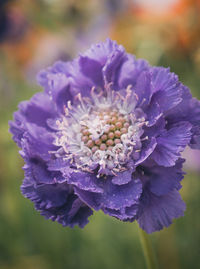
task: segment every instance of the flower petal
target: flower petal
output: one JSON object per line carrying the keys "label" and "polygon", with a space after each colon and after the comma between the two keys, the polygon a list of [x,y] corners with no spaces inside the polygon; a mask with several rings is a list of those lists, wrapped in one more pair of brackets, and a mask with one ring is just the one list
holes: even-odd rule
{"label": "flower petal", "polygon": [[149,105],[145,108],[144,107],[144,111],[146,115],[147,126],[150,127],[154,125],[160,118],[163,114],[159,104],[158,104],[155,99],[154,101],[151,101]]}
{"label": "flower petal", "polygon": [[182,100],[181,95],[181,84],[178,80],[178,76],[173,73],[170,72],[168,68],[157,67],[153,67],[151,68],[152,76],[152,80],[151,84],[152,90],[154,94],[152,98],[154,100],[158,103],[163,112],[167,111],[172,108],[178,105],[181,101]]}
{"label": "flower petal", "polygon": [[192,98],[191,94],[188,88],[184,86],[182,86],[182,102],[172,109],[167,113],[167,121],[171,124],[181,121],[187,121],[192,124],[193,127],[191,131],[192,131],[192,138],[190,142],[190,146],[194,149],[200,149],[200,102],[196,98]]}
{"label": "flower petal", "polygon": [[[56,83],[55,84],[54,81],[54,77],[55,79],[60,76],[61,79],[60,83],[61,87],[58,88],[63,88],[64,84],[65,85],[64,81],[68,82],[67,81],[63,76],[64,74],[66,79],[67,77],[65,76],[69,74],[68,73],[69,63],[67,62],[57,61],[59,62],[54,63],[54,65],[45,69],[40,71],[37,76],[37,80],[40,85],[45,89],[48,94],[50,90],[57,84],[57,86],[59,86],[57,83],[58,83],[58,79]],[[55,76],[58,75],[57,77]]]}
{"label": "flower petal", "polygon": [[77,93],[81,91],[82,95],[88,96],[92,87],[100,87],[103,89],[105,83],[108,83],[112,81],[114,85],[118,77],[117,74],[117,70],[120,69],[122,62],[125,60],[124,57],[126,58],[124,50],[122,46],[118,46],[116,42],[107,39],[106,41],[93,46],[87,51],[83,54],[79,56],[79,58],[73,61],[69,66],[69,77],[70,83],[73,88],[73,91],[77,92]]}
{"label": "flower petal", "polygon": [[177,163],[172,167],[167,167],[157,166],[157,165],[149,167],[146,172],[148,173],[148,182],[150,191],[159,196],[161,195],[165,195],[174,189],[180,190],[181,186],[180,182],[183,178],[184,173],[182,171],[182,165],[184,161],[185,160],[181,159],[177,161]]}
{"label": "flower petal", "polygon": [[104,189],[104,192],[101,203],[104,208],[117,209],[128,207],[136,203],[138,200],[140,196],[142,189],[142,185],[140,181],[141,180],[135,179],[133,180],[127,184],[119,186],[117,185],[112,184],[110,181],[106,182]]}
{"label": "flower petal", "polygon": [[[91,71],[87,69],[89,68],[84,68],[84,62],[81,57],[76,59],[72,62],[69,65],[69,73],[68,77],[71,88],[71,91],[73,95],[74,96],[80,93],[81,93],[82,96],[89,96],[91,92],[91,89],[95,86],[100,86],[94,84],[94,80],[98,80],[98,74],[97,77],[95,73],[92,73],[91,75]],[[87,73],[87,76],[86,73],[88,71],[90,71],[89,76],[90,74],[90,78]],[[92,74],[95,75],[95,76],[92,81]],[[88,65],[88,63],[89,59],[87,62],[87,67]],[[96,67],[96,71],[98,68],[99,67]]]}
{"label": "flower petal", "polygon": [[119,46],[114,52],[110,54],[104,67],[102,71],[105,82],[105,84],[112,83],[113,87],[115,90],[119,90],[120,89],[118,86],[118,80],[120,72],[124,62],[127,60],[127,56],[126,55],[123,47],[121,46]]}
{"label": "flower petal", "polygon": [[80,70],[86,77],[90,78],[93,83],[93,86],[98,86],[103,87],[103,83],[102,68],[101,62],[100,64],[97,60],[90,59],[90,58],[85,56],[81,56],[79,60]]}
{"label": "flower petal", "polygon": [[138,208],[138,203],[135,203],[135,204],[129,207],[126,207],[121,209],[117,209],[103,208],[103,211],[104,213],[121,220],[123,221],[127,221],[131,222],[135,220],[137,216]]}
{"label": "flower petal", "polygon": [[68,100],[72,99],[72,93],[70,90],[69,80],[67,76],[69,72],[70,66],[70,62],[68,63],[60,62],[56,62],[53,66],[41,71],[38,75],[38,83],[44,87],[46,92],[49,96],[51,100],[53,100],[59,113],[64,113],[63,109],[65,105],[66,105]]}
{"label": "flower petal", "polygon": [[119,89],[125,89],[129,86],[128,85],[136,86],[135,85],[140,74],[142,72],[146,70],[148,70],[149,66],[147,62],[147,61],[140,59],[135,60],[137,59],[132,55],[130,54],[127,54],[127,61],[124,62],[121,68],[121,72],[119,73],[118,84]]}
{"label": "flower petal", "polygon": [[96,176],[96,175],[83,172],[76,172],[74,171],[67,180],[68,183],[73,185],[74,186],[78,187],[79,189],[96,193],[103,193],[103,190],[98,181],[100,181]]}
{"label": "flower petal", "polygon": [[151,73],[148,71],[142,71],[137,79],[137,80],[136,84],[133,89],[136,94],[138,101],[137,105],[138,107],[142,107],[145,105],[149,104],[151,97]]}
{"label": "flower petal", "polygon": [[176,161],[180,156],[180,152],[182,152],[189,143],[191,139],[191,131],[192,125],[188,122],[180,122],[177,124],[172,125],[170,129],[164,132],[157,139],[157,145],[151,157],[160,165],[168,167],[174,165]]}
{"label": "flower petal", "polygon": [[23,136],[23,139],[21,139],[21,146],[23,151],[26,155],[27,158],[38,158],[42,159],[46,161],[50,160],[51,156],[49,153],[50,151],[54,151],[58,148],[53,144],[54,139],[53,134],[49,132],[44,128],[36,126],[38,125],[26,123],[26,127],[27,131],[26,132]]}
{"label": "flower petal", "polygon": [[24,196],[32,201],[32,202],[40,204],[41,208],[46,209],[53,207],[59,207],[66,203],[67,199],[67,198],[70,194],[70,190],[69,185],[65,183],[59,184],[55,183],[51,184],[38,184],[29,177],[26,177],[21,187],[22,192]]}
{"label": "flower petal", "polygon": [[129,183],[132,179],[132,171],[126,170],[126,171],[118,173],[117,174],[116,176],[113,176],[112,181],[113,184],[117,185],[121,185]]}
{"label": "flower petal", "polygon": [[185,208],[185,204],[182,200],[180,194],[175,190],[173,191],[172,191],[166,195],[162,196],[157,196],[147,191],[143,194],[141,201],[142,212],[137,221],[142,229],[146,231],[147,233],[151,233],[163,229],[164,227],[168,227],[172,223],[172,219],[180,217],[184,215]]}
{"label": "flower petal", "polygon": [[135,161],[135,166],[136,166],[142,163],[143,162],[151,155],[155,148],[157,144],[156,140],[153,136],[150,140],[147,140],[144,144],[143,142],[143,146],[141,150],[140,156],[136,162]]}
{"label": "flower petal", "polygon": [[84,202],[83,203],[87,204],[87,205],[95,210],[100,210],[101,206],[101,204],[102,194],[98,193],[91,192],[80,189],[78,187],[74,187],[74,191],[77,196],[78,196],[80,200]]}
{"label": "flower petal", "polygon": [[142,185],[140,181],[141,180],[136,179],[134,180],[133,180],[127,184],[121,185],[122,186],[111,184],[113,183],[109,180],[105,181],[103,189],[104,189],[104,193],[100,194],[101,193],[94,194],[96,193],[84,191],[77,188],[75,188],[75,192],[83,202],[92,207],[96,210],[98,210],[102,208],[107,208],[116,210],[121,209],[132,206],[133,204],[137,203],[138,200],[142,191]]}
{"label": "flower petal", "polygon": [[28,103],[28,101],[22,102],[19,105],[19,111],[15,112],[14,115],[14,122],[9,122],[10,126],[10,131],[13,135],[13,138],[16,143],[21,147],[21,140],[25,131],[26,131],[26,123],[29,123],[34,124],[40,126],[44,128],[48,128],[48,126],[46,122],[48,118],[54,118],[56,114],[54,105],[51,101],[48,95],[44,93],[36,93]]}
{"label": "flower petal", "polygon": [[71,192],[69,185],[65,183],[61,184],[52,184],[34,185],[26,179],[22,186],[22,192],[26,198],[28,198],[35,203],[36,208],[44,217],[53,221],[56,221],[60,223],[64,226],[74,227],[74,225],[79,225],[82,229],[88,222],[88,217],[93,213],[91,209],[81,202],[81,200],[75,195]]}
{"label": "flower petal", "polygon": [[103,42],[96,44],[92,45],[90,49],[89,49],[84,53],[81,55],[85,56],[89,57],[89,58],[97,61],[103,66],[104,66],[110,56],[111,55],[116,51],[122,49],[123,47],[118,45],[116,42],[111,40],[112,39],[107,38],[105,42]]}

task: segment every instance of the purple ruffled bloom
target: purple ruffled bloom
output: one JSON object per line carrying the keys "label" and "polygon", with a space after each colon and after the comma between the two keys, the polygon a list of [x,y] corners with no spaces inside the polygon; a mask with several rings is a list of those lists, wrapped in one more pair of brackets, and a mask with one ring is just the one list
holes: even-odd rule
{"label": "purple ruffled bloom", "polygon": [[22,150],[20,152],[25,162],[25,178],[21,188],[23,195],[33,201],[37,210],[47,218],[60,223],[64,226],[72,227],[76,224],[83,228],[88,222],[88,217],[96,210],[101,210],[105,213],[120,220],[132,222],[137,220],[141,228],[150,233],[169,226],[174,218],[182,216],[185,209],[185,205],[179,194],[183,177],[182,165],[184,161],[180,155],[187,145],[195,149],[200,149],[200,102],[191,96],[189,89],[180,83],[177,76],[167,68],[150,66],[145,60],[137,59],[132,55],[126,53],[123,47],[108,39],[106,42],[94,45],[87,51],[72,62],[59,62],[39,73],[38,81],[44,88],[44,92],[35,94],[31,100],[20,103],[19,109],[14,115],[14,121],[10,122],[10,129],[14,140]]}

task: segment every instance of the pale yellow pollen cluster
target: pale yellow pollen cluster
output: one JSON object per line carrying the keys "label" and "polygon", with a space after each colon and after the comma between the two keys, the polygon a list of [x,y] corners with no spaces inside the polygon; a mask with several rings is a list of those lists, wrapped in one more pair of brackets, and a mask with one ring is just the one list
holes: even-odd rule
{"label": "pale yellow pollen cluster", "polygon": [[105,151],[106,150],[112,150],[113,147],[117,144],[121,143],[121,137],[122,135],[127,133],[128,132],[128,128],[130,125],[130,123],[127,117],[121,114],[117,111],[103,111],[99,112],[96,112],[96,115],[101,122],[105,125],[108,125],[109,127],[99,138],[94,140],[92,135],[89,130],[88,126],[83,126],[81,130],[82,137],[81,138],[85,145],[92,150],[93,153],[99,150]]}

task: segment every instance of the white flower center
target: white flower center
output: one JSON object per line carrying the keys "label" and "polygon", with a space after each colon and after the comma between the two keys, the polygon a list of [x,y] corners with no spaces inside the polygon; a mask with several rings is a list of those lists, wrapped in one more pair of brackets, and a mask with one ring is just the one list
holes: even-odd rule
{"label": "white flower center", "polygon": [[135,109],[136,97],[129,88],[127,88],[125,97],[113,91],[107,91],[105,95],[99,94],[95,94],[93,89],[91,93],[91,99],[83,98],[79,94],[77,97],[78,101],[77,105],[71,106],[70,101],[68,104],[68,108],[65,109],[66,115],[61,119],[57,121],[58,131],[55,141],[55,144],[61,148],[63,158],[71,161],[72,165],[81,170],[91,172],[97,171],[98,176],[105,175],[114,175],[118,172],[126,170],[127,168],[126,164],[130,158],[134,159],[134,152],[139,152],[141,145],[140,138],[143,133],[142,127],[145,123],[144,116],[136,117]]}
{"label": "white flower center", "polygon": [[97,111],[93,112],[88,119],[83,120],[80,122],[81,126],[81,135],[82,133],[81,139],[87,147],[91,149],[93,153],[99,150],[103,151],[108,150],[112,151],[114,146],[122,142],[121,138],[123,134],[128,134],[128,129],[130,125],[129,120],[127,115],[120,114],[116,111],[111,111]]}

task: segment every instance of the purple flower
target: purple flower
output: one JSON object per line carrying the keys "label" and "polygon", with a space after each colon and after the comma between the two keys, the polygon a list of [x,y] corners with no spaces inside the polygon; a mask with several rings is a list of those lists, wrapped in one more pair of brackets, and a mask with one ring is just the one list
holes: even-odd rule
{"label": "purple flower", "polygon": [[19,106],[19,110],[14,115],[14,121],[10,123],[10,129],[14,140],[22,150],[20,152],[25,161],[25,178],[21,188],[23,195],[33,201],[37,210],[47,218],[60,223],[65,226],[73,226],[77,224],[81,227],[88,223],[88,218],[94,210],[101,210],[105,213],[120,220],[132,222],[136,219],[143,230],[150,233],[171,225],[172,219],[182,216],[185,209],[185,205],[178,192],[181,187],[180,183],[183,178],[182,165],[184,161],[180,155],[187,145],[200,149],[200,102],[192,97],[188,88],[182,85],[175,74],[170,72],[167,68],[150,66],[145,60],[136,60],[134,56],[126,53],[123,47],[108,39],[106,42],[94,45],[87,51],[72,62],[57,62],[51,67],[39,73],[38,81],[44,88],[44,92],[38,93],[29,101],[22,102]]}

